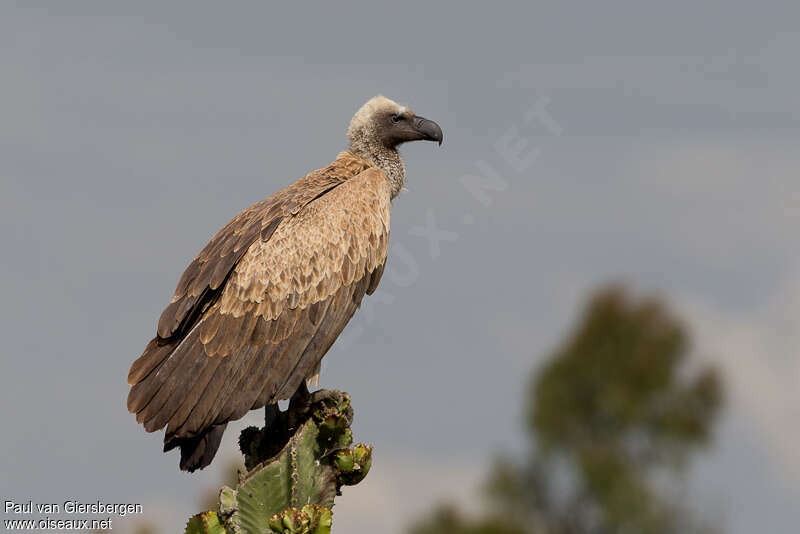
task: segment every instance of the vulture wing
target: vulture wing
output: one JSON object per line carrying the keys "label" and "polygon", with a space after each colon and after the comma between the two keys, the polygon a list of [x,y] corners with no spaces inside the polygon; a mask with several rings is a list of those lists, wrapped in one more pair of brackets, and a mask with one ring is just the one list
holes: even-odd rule
{"label": "vulture wing", "polygon": [[390,205],[390,188],[384,172],[345,152],[327,168],[311,173],[291,186],[242,212],[222,229],[185,270],[170,304],[159,319],[158,334],[130,369],[128,407],[149,432],[167,426],[165,450],[182,444],[182,440],[200,437],[251,410],[291,396],[304,379],[313,374],[320,361],[358,307],[364,294],[374,291],[382,273],[388,248]]}

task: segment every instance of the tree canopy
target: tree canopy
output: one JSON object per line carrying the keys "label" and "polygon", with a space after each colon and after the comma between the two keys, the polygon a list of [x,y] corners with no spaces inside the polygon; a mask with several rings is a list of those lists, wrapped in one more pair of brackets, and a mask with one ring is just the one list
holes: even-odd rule
{"label": "tree canopy", "polygon": [[722,385],[717,371],[689,361],[689,338],[686,328],[657,297],[635,298],[616,285],[595,293],[574,329],[541,367],[533,373],[524,407],[527,453],[521,458],[502,457],[496,460],[487,483],[487,517],[468,518],[453,508],[442,508],[412,530],[413,534],[451,533],[456,534],[616,534],[630,533],[665,534],[711,531],[687,510],[679,495],[680,480],[692,452],[710,441],[714,419],[722,403]]}

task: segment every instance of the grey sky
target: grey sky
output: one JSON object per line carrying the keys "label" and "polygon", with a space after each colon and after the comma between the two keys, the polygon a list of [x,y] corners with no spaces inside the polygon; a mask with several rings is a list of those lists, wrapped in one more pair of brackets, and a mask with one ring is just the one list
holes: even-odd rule
{"label": "grey sky", "polygon": [[[451,493],[462,496],[496,448],[519,449],[518,412],[524,379],[569,326],[590,288],[609,279],[624,279],[640,289],[662,291],[695,329],[699,357],[722,364],[733,390],[715,449],[701,460],[689,483],[694,501],[734,533],[794,533],[800,495],[798,322],[800,318],[799,188],[800,80],[796,65],[800,8],[793,2],[676,2],[438,5],[431,3],[272,8],[265,3],[56,3],[0,8],[0,196],[3,366],[0,394],[4,410],[0,487],[3,498],[56,502],[71,499],[144,502],[173,531],[194,511],[201,488],[219,486],[216,469],[191,476],[178,472],[176,456],[160,454],[161,434],[146,435],[124,408],[126,368],[146,344],[183,268],[219,227],[241,209],[332,159],[345,145],[344,131],[353,112],[369,97],[382,92],[443,125],[446,143],[405,148],[409,190],[394,202],[389,273],[323,363],[322,386],[349,390],[356,406],[356,438],[376,444],[375,470],[361,487],[346,490],[336,507],[340,532],[368,532],[376,524],[400,532],[403,513]],[[539,155],[517,170],[495,147],[509,133],[524,138]],[[464,187],[462,179],[488,165],[498,173],[501,191],[487,190],[488,206]],[[430,216],[449,238],[434,255],[419,230]],[[234,456],[238,425],[228,431],[222,455]],[[525,116],[537,103],[545,106],[550,122]],[[374,511],[367,519],[354,517],[365,506]]]}

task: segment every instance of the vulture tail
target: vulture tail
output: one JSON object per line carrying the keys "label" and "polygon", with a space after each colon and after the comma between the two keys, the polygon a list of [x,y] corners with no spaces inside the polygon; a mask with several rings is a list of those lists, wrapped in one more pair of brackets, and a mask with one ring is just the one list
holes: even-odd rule
{"label": "vulture tail", "polygon": [[173,438],[165,442],[164,447],[164,452],[168,452],[176,447],[180,447],[181,457],[179,466],[182,471],[194,472],[196,470],[205,468],[211,463],[220,445],[222,437],[228,423],[224,423],[211,426],[205,429],[198,435],[194,437],[184,438]]}

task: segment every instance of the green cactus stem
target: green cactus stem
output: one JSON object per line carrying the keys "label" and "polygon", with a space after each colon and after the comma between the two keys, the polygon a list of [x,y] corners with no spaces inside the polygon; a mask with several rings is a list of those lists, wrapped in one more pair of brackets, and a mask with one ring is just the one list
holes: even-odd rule
{"label": "green cactus stem", "polygon": [[185,530],[186,534],[226,534],[226,530],[219,520],[218,514],[212,511],[208,511],[194,516],[189,521]]}
{"label": "green cactus stem", "polygon": [[257,534],[330,534],[334,498],[341,493],[341,486],[358,484],[368,474],[372,460],[372,447],[360,443],[351,447],[353,412],[348,394],[337,391],[320,390],[312,394],[293,398],[287,410],[282,412],[273,407],[267,410],[264,428],[249,427],[242,431],[239,442],[245,461],[246,473],[241,473],[236,489],[225,486],[220,491],[218,513],[208,512],[193,517],[187,526],[186,534],[214,533]]}

